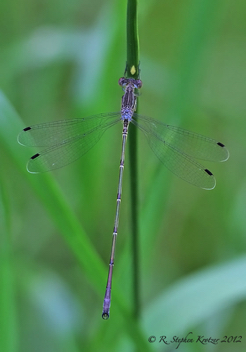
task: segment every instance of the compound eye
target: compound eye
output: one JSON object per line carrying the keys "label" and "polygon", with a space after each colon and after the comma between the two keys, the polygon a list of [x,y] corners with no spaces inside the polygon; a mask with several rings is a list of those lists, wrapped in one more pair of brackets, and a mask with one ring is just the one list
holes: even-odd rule
{"label": "compound eye", "polygon": [[136,79],[136,85],[139,90],[142,86],[142,82],[139,78],[137,81]]}
{"label": "compound eye", "polygon": [[125,78],[123,77],[119,79],[118,84],[123,87],[126,83],[125,80]]}

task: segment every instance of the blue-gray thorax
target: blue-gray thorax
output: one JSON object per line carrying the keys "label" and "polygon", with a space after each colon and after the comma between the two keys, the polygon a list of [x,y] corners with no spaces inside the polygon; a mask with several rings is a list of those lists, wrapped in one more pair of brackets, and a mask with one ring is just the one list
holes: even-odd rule
{"label": "blue-gray thorax", "polygon": [[122,120],[126,119],[130,121],[131,121],[133,114],[136,109],[136,96],[134,92],[135,88],[134,84],[133,84],[130,82],[124,87],[125,93],[122,98],[121,112],[121,116]]}

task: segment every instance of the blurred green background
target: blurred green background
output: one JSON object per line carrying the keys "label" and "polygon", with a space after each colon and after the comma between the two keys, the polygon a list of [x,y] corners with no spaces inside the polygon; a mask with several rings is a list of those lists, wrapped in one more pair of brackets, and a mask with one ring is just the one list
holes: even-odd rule
{"label": "blurred green background", "polygon": [[[141,318],[137,324],[132,318],[132,264],[130,215],[129,164],[127,151],[123,187],[123,196],[117,245],[110,320],[102,321],[101,316],[115,210],[121,142],[121,126],[114,127],[106,132],[98,144],[80,160],[55,172],[36,175],[28,174],[25,165],[29,157],[36,151],[18,145],[16,138],[21,129],[32,124],[119,110],[122,92],[116,81],[123,75],[126,59],[126,1],[120,0],[23,1],[14,3],[4,0],[0,2],[0,91],[0,229],[1,233],[0,296],[1,351],[35,352],[120,351],[174,351],[178,344],[159,343],[160,336],[166,336],[169,343],[174,335],[184,337],[191,331],[194,343],[181,343],[178,351],[245,351],[246,285],[246,180],[245,176],[246,126],[246,2],[227,0],[139,1],[139,30],[142,89],[139,104],[139,113],[218,139],[230,150],[230,160],[221,164],[203,163],[216,175],[217,185],[213,191],[202,190],[185,183],[164,168],[150,149],[143,136],[139,136],[139,178],[140,274]],[[217,345],[196,343],[198,335],[221,339]],[[242,336],[242,342],[233,342],[231,337]],[[149,336],[156,336],[156,342],[148,343]],[[225,335],[229,340],[221,342]]]}

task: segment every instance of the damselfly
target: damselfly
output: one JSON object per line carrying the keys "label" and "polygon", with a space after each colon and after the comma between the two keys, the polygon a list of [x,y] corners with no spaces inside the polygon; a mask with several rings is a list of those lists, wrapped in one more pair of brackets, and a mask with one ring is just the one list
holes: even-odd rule
{"label": "damselfly", "polygon": [[124,77],[119,79],[119,85],[123,87],[124,93],[122,100],[121,111],[95,115],[90,117],[38,124],[26,128],[18,135],[18,141],[21,145],[43,147],[44,149],[30,158],[27,165],[27,170],[32,173],[38,173],[53,170],[64,166],[74,161],[90,150],[99,140],[107,129],[122,121],[123,125],[122,143],[116,211],[114,225],[108,276],[104,301],[102,317],[108,320],[111,301],[111,291],[116,239],[118,230],[120,205],[121,201],[123,172],[125,156],[125,149],[129,123],[131,122],[143,132],[152,150],[164,165],[178,177],[198,187],[209,190],[214,188],[216,183],[213,174],[194,159],[200,159],[218,162],[228,160],[229,152],[223,144],[213,139],[180,128],[165,124],[148,117],[140,115],[135,113],[137,101],[137,92],[142,86],[142,80]]}

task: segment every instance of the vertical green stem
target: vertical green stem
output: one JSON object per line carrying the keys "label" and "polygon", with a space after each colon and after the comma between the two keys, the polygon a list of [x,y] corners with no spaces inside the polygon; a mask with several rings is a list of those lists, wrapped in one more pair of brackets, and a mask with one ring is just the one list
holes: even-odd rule
{"label": "vertical green stem", "polygon": [[139,48],[138,33],[137,10],[137,0],[128,0],[127,9],[127,77],[130,78],[138,78],[139,74]]}
{"label": "vertical green stem", "polygon": [[[138,218],[138,203],[137,172],[137,128],[129,128],[130,172],[131,210],[132,238],[132,247],[133,269],[133,312],[136,319],[139,317],[140,313],[139,284],[139,250],[138,239],[139,235]],[[137,0],[128,0],[127,7],[127,63],[126,76],[129,78],[138,78],[139,74],[139,49],[138,38],[137,15]]]}

